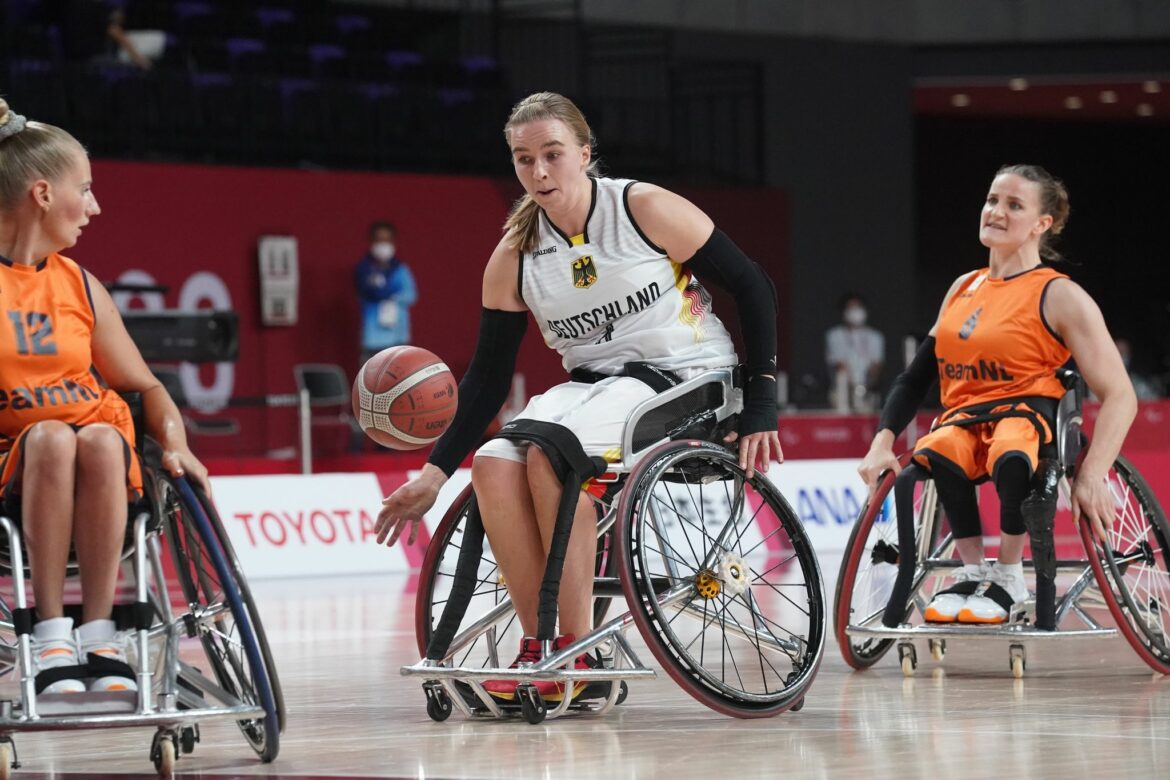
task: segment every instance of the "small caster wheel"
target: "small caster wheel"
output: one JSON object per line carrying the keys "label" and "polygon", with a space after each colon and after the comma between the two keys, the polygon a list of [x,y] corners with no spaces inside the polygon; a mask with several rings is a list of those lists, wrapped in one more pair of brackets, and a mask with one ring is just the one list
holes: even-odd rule
{"label": "small caster wheel", "polygon": [[625,681],[620,681],[619,693],[615,701],[615,706],[620,705],[628,698],[629,689]]}
{"label": "small caster wheel", "polygon": [[449,718],[453,710],[453,705],[445,690],[438,685],[424,687],[427,699],[427,715],[436,722],[443,722]]}
{"label": "small caster wheel", "polygon": [[790,709],[791,712],[798,712],[804,708],[805,704],[805,698],[803,695]]}
{"label": "small caster wheel", "polygon": [[176,754],[176,737],[172,732],[164,731],[158,731],[155,736],[151,751],[151,759],[160,778],[168,779],[173,777]]}
{"label": "small caster wheel", "polygon": [[910,643],[903,643],[898,645],[901,669],[905,677],[913,677],[917,664],[916,647]]}
{"label": "small caster wheel", "polygon": [[547,715],[547,710],[544,700],[535,687],[530,684],[524,684],[517,687],[516,696],[521,702],[521,714],[529,724],[535,725],[544,721]]}
{"label": "small caster wheel", "polygon": [[182,728],[179,735],[179,746],[182,754],[189,754],[193,752],[195,744],[200,741],[200,737],[197,725]]}
{"label": "small caster wheel", "polygon": [[1009,647],[1010,661],[1010,668],[1014,679],[1022,679],[1026,666],[1026,659],[1023,645],[1014,644]]}
{"label": "small caster wheel", "polygon": [[944,658],[946,651],[946,643],[945,639],[931,639],[929,642],[929,646],[932,659],[937,662],[941,662]]}

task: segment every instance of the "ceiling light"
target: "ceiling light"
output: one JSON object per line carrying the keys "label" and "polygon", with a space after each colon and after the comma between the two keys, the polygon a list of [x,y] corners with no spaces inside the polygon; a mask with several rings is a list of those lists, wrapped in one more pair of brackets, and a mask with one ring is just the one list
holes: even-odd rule
{"label": "ceiling light", "polygon": [[1112,104],[1117,102],[1118,98],[1117,93],[1113,90],[1102,90],[1099,94],[1099,99],[1101,103]]}
{"label": "ceiling light", "polygon": [[1079,110],[1084,106],[1081,98],[1077,96],[1069,96],[1064,99],[1064,105],[1066,109],[1075,110]]}
{"label": "ceiling light", "polygon": [[1142,87],[1142,91],[1148,94],[1155,94],[1161,92],[1161,86],[1159,82],[1154,80],[1148,80],[1143,82]]}
{"label": "ceiling light", "polygon": [[970,99],[969,95],[962,93],[956,93],[951,96],[951,104],[955,107],[967,107],[970,103]]}
{"label": "ceiling light", "polygon": [[1009,89],[1013,91],[1023,91],[1027,89],[1029,85],[1026,79],[1022,78],[1013,78],[1008,82]]}
{"label": "ceiling light", "polygon": [[1154,115],[1154,109],[1149,103],[1142,103],[1137,106],[1136,111],[1139,116],[1147,117]]}

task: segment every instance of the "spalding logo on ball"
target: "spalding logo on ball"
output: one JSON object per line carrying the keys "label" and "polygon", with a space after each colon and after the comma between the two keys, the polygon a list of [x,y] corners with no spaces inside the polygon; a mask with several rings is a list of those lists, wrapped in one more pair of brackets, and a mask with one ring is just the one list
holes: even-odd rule
{"label": "spalding logo on ball", "polygon": [[366,434],[377,443],[396,450],[414,450],[431,444],[443,434],[455,414],[457,403],[457,384],[449,368],[435,355],[427,350],[411,346],[397,346],[381,351],[370,358],[358,373],[353,386],[351,399],[354,413]]}

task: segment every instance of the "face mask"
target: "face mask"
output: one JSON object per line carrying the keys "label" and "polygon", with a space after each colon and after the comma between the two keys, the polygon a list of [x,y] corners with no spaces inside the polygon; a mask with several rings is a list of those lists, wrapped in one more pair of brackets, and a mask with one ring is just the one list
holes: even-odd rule
{"label": "face mask", "polygon": [[865,324],[867,317],[867,313],[865,309],[861,307],[851,307],[845,310],[843,317],[845,322],[850,325],[857,327]]}
{"label": "face mask", "polygon": [[394,257],[395,251],[395,245],[390,242],[376,242],[371,245],[370,252],[373,257],[384,262],[389,260]]}

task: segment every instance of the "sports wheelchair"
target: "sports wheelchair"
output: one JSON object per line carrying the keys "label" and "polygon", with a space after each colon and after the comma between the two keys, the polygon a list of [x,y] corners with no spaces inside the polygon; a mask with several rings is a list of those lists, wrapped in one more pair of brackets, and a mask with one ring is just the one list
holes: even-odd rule
{"label": "sports wheelchair", "polygon": [[[1026,667],[1025,641],[1109,637],[1121,632],[1144,662],[1160,674],[1170,674],[1170,525],[1153,491],[1129,461],[1119,455],[1106,478],[1118,511],[1106,545],[1101,543],[1086,520],[1074,525],[1069,502],[1070,482],[1087,441],[1081,432],[1084,383],[1073,370],[1058,371],[1067,392],[1056,405],[1054,433],[1055,459],[1049,479],[1058,480],[1059,499],[1038,523],[1027,519],[1032,557],[1024,563],[1035,572],[1035,595],[1009,623],[993,626],[924,623],[921,616],[949,573],[961,565],[932,481],[926,480],[914,485],[913,522],[897,522],[890,498],[895,480],[891,471],[884,474],[853,527],[839,574],[834,602],[835,633],[845,663],[858,670],[872,666],[896,644],[903,674],[912,676],[919,662],[914,639],[925,640],[934,661],[943,660],[947,640],[996,639],[1009,642],[1009,666],[1014,678],[1022,677]],[[1092,613],[1109,612],[1117,628],[1103,626]],[[1057,595],[1058,579],[1065,589]]]}
{"label": "sports wheelchair", "polygon": [[[816,555],[795,513],[766,476],[756,473],[750,478],[739,468],[736,455],[720,442],[743,407],[732,369],[709,371],[677,385],[636,407],[625,425],[620,460],[584,485],[599,516],[594,596],[594,631],[566,647],[552,650],[560,565],[556,562],[563,513],[559,519],[540,597],[542,661],[514,669],[505,668],[522,634],[468,486],[453,503],[437,527],[424,561],[416,601],[416,629],[421,660],[401,673],[423,678],[428,715],[443,722],[457,707],[467,717],[523,716],[530,724],[571,711],[604,713],[625,699],[628,680],[656,677],[655,671],[645,666],[625,633],[634,625],[661,666],[693,698],[724,715],[755,719],[801,708],[823,654],[827,622],[823,585]],[[587,682],[586,692],[576,699],[567,692],[558,704],[545,703],[533,681],[559,681],[568,688]],[[495,701],[481,683],[493,678],[519,681],[513,703]],[[569,473],[562,505],[573,508],[582,480]],[[576,670],[572,660],[586,652],[596,652],[597,668]],[[624,598],[628,613],[608,619],[611,601]],[[559,548],[563,557],[566,529]]]}
{"label": "sports wheelchair", "polygon": [[158,446],[148,440],[143,455],[144,498],[131,512],[122,578],[135,589],[135,603],[115,609],[119,629],[135,632],[131,664],[136,673],[137,692],[37,694],[30,647],[33,613],[26,600],[26,570],[19,528],[9,517],[0,517],[3,573],[11,575],[11,585],[0,597],[0,674],[15,672],[20,691],[0,699],[0,780],[6,780],[19,765],[12,734],[23,731],[62,731],[93,728],[156,727],[149,755],[160,776],[171,777],[178,756],[192,752],[200,737],[199,722],[213,718],[235,720],[249,745],[265,763],[276,758],[286,713],[282,693],[260,618],[225,529],[208,496],[182,478],[173,478],[160,467]]}

